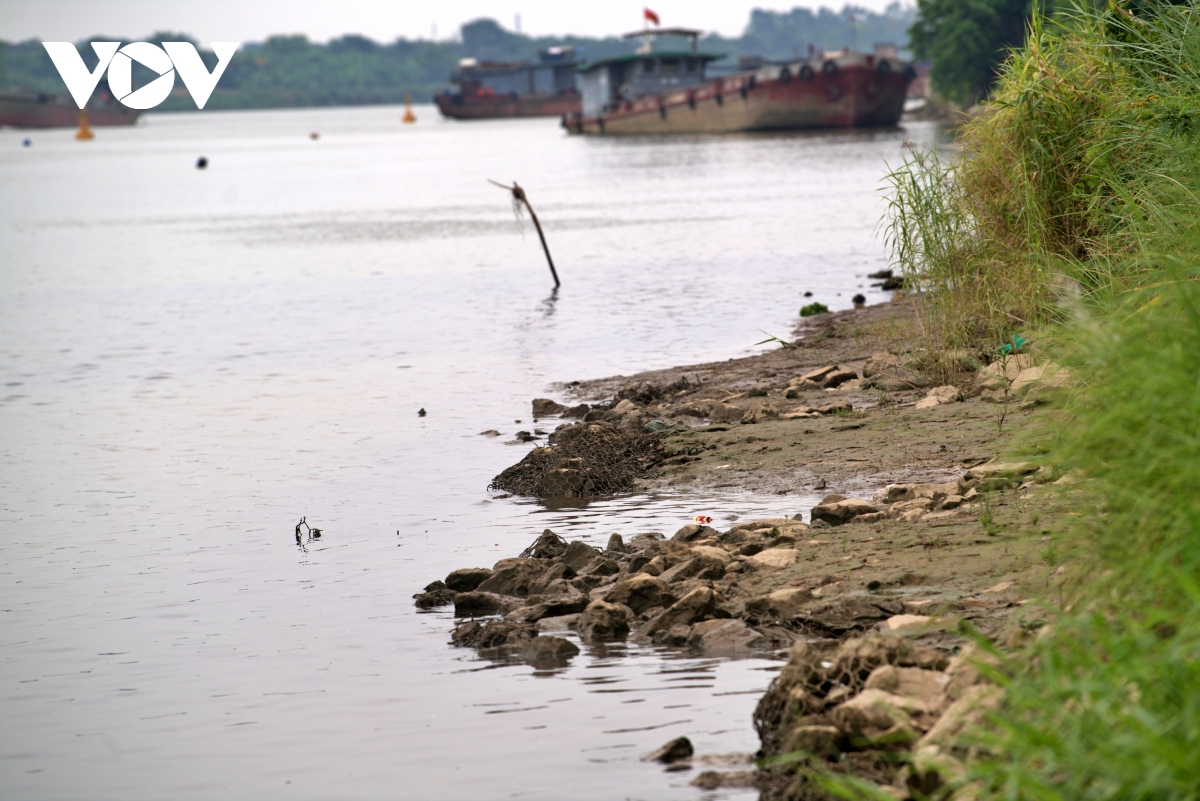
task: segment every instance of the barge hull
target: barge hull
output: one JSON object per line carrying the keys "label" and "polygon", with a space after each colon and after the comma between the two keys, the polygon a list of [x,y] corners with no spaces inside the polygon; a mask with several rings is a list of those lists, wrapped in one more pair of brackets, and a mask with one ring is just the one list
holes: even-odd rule
{"label": "barge hull", "polygon": [[710,82],[694,89],[625,103],[611,113],[592,118],[570,117],[564,119],[564,127],[571,133],[611,135],[686,134],[896,125],[902,113],[909,79],[905,75],[851,67],[830,76],[819,74],[806,81],[799,77],[758,81],[742,76]]}
{"label": "barge hull", "polygon": [[440,95],[435,98],[440,113],[445,117],[462,120],[527,117],[558,117],[579,113],[581,107],[579,96],[561,96],[549,98],[500,98],[455,102],[453,98]]}

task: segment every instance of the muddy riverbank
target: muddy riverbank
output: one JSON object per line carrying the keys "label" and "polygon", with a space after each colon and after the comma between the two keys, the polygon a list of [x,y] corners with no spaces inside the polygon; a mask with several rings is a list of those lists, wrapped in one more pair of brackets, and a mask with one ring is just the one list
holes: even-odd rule
{"label": "muddy riverbank", "polygon": [[[1036,462],[1008,463],[999,459],[1013,435],[1055,414],[1052,385],[1062,382],[1026,355],[988,366],[986,355],[958,355],[956,368],[930,379],[929,356],[913,349],[914,314],[908,300],[811,318],[794,331],[788,344],[753,357],[559,385],[560,398],[534,401],[535,424],[554,434],[520,464],[526,493],[585,496],[616,473],[639,490],[740,489],[823,498],[816,506],[799,501],[792,515],[759,520],[711,519],[698,508],[696,520],[673,531],[616,533],[603,549],[546,531],[527,547],[492,566],[467,566],[428,586],[416,601],[424,607],[455,605],[453,642],[489,658],[524,661],[541,670],[563,665],[579,652],[564,631],[594,645],[627,639],[717,656],[791,652],[788,665],[759,705],[754,722],[762,741],[759,759],[803,751],[831,765],[894,784],[897,797],[927,790],[913,771],[899,776],[892,751],[934,747],[923,741],[953,709],[951,725],[962,726],[964,704],[979,702],[978,675],[961,652],[973,634],[1011,643],[1042,624],[1040,606],[1029,602],[1058,580],[1053,531],[1062,514],[1071,480]],[[698,772],[697,787],[759,785],[768,797],[822,797],[784,768],[747,772],[743,766]],[[675,759],[674,769],[692,765],[686,754]]]}

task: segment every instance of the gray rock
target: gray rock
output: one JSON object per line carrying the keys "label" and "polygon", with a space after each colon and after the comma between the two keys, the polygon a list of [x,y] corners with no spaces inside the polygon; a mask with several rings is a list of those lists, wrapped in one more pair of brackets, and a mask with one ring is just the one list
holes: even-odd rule
{"label": "gray rock", "polygon": [[581,541],[577,540],[570,543],[566,549],[558,558],[560,562],[570,567],[577,572],[582,572],[585,567],[601,554],[597,549]]}
{"label": "gray rock", "polygon": [[684,526],[675,533],[671,539],[686,542],[690,542],[712,538],[720,538],[720,533],[716,530],[706,525],[694,524],[689,524]]}
{"label": "gray rock", "polygon": [[518,597],[526,597],[531,594],[533,588],[550,569],[550,565],[544,560],[529,558],[504,559],[498,563],[491,576],[476,587],[479,592],[494,593]]}
{"label": "gray rock", "polygon": [[655,751],[643,757],[643,761],[655,761],[665,764],[669,764],[691,758],[694,753],[693,745],[687,737],[680,737],[670,741]]}
{"label": "gray rock", "polygon": [[570,658],[580,653],[579,648],[568,640],[558,637],[546,635],[538,635],[524,646],[521,651],[522,660],[538,669],[546,669],[565,666]]}
{"label": "gray rock", "polygon": [[825,501],[811,510],[811,518],[814,522],[820,520],[833,525],[842,525],[861,515],[875,514],[879,511],[876,507],[866,500],[850,498],[831,502]]}
{"label": "gray rock", "polygon": [[620,565],[616,562],[602,556],[593,560],[583,571],[580,575],[604,577],[615,575],[620,571]]}
{"label": "gray rock", "polygon": [[445,578],[445,585],[450,589],[456,592],[468,592],[476,590],[482,582],[491,576],[492,570],[484,568],[463,568],[452,572]]}
{"label": "gray rock", "polygon": [[564,592],[561,586],[571,579],[576,577],[575,571],[565,564],[555,563],[542,576],[539,580],[530,586],[530,594],[552,594]]}
{"label": "gray rock", "polygon": [[440,581],[435,581],[425,587],[423,592],[414,595],[415,605],[419,608],[427,609],[447,605],[454,602],[455,592]]}
{"label": "gray rock", "polygon": [[645,640],[652,638],[656,632],[669,630],[672,626],[681,625],[685,627],[713,616],[720,598],[710,587],[698,587],[660,613],[649,619],[636,633],[635,639]]}
{"label": "gray rock", "polygon": [[455,611],[455,617],[477,617],[493,615],[505,615],[521,606],[521,602],[513,597],[482,591],[475,591],[464,593],[459,593],[454,597]]}
{"label": "gray rock", "polygon": [[769,639],[759,632],[747,625],[744,621],[735,619],[706,620],[693,626],[689,644],[700,648],[709,654],[727,656],[742,655],[756,649],[767,647],[771,644]]}
{"label": "gray rock", "polygon": [[632,538],[627,546],[628,551],[638,552],[643,551],[651,545],[664,540],[663,534],[655,532],[639,533]]}
{"label": "gray rock", "polygon": [[858,373],[852,369],[840,368],[825,377],[821,383],[823,388],[834,388],[840,386],[846,382],[858,379]]}
{"label": "gray rock", "polygon": [[452,634],[452,641],[455,645],[480,649],[491,649],[505,647],[522,647],[536,636],[536,630],[532,625],[506,620],[474,620],[460,623]]}
{"label": "gray rock", "polygon": [[549,399],[536,399],[532,401],[532,412],[534,418],[548,417],[554,415],[560,414],[567,411],[567,407]]}
{"label": "gray rock", "polygon": [[545,633],[567,631],[577,628],[578,623],[581,617],[581,613],[561,616],[545,617],[536,622],[536,628],[539,633]]}
{"label": "gray rock", "polygon": [[768,401],[760,401],[754,402],[741,418],[742,424],[755,424],[763,420],[771,418],[778,418],[780,415],[779,409],[777,405]]}
{"label": "gray rock", "polygon": [[632,610],[627,606],[601,601],[592,601],[583,612],[578,625],[579,633],[588,641],[599,641],[624,638],[630,631],[630,621],[633,616]]}
{"label": "gray rock", "polygon": [[708,413],[709,418],[712,423],[727,423],[740,422],[744,413],[742,409],[736,405],[725,403],[714,403],[709,406]]}
{"label": "gray rock", "polygon": [[669,590],[666,583],[659,578],[643,573],[639,573],[617,583],[609,590],[604,599],[610,603],[626,605],[636,614],[641,614],[647,610],[657,606],[666,607],[678,600]]}
{"label": "gray rock", "polygon": [[589,413],[590,407],[588,404],[584,403],[567,409],[561,413],[561,417],[578,418],[583,418]]}
{"label": "gray rock", "polygon": [[619,533],[614,533],[610,535],[606,549],[606,553],[611,554],[625,554],[625,548],[623,540]]}

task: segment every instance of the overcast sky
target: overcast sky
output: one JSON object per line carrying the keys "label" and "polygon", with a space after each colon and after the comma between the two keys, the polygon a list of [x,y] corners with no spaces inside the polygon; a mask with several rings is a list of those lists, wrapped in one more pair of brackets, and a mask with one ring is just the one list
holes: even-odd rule
{"label": "overcast sky", "polygon": [[[511,30],[519,13],[521,31],[534,35],[574,34],[600,36],[623,33],[641,27],[643,6],[658,12],[663,25],[695,27],[729,36],[740,36],[754,7],[783,11],[797,6],[842,8],[843,2],[765,1],[760,2],[676,0],[597,0],[429,0],[420,3],[409,0],[0,0],[0,40],[78,41],[97,34],[144,38],[157,29],[189,33],[201,41],[260,41],[272,34],[302,33],[319,42],[350,32],[386,43],[398,38],[430,38],[447,39],[455,35],[461,23],[487,15]],[[857,0],[856,4],[880,12],[891,0]]]}

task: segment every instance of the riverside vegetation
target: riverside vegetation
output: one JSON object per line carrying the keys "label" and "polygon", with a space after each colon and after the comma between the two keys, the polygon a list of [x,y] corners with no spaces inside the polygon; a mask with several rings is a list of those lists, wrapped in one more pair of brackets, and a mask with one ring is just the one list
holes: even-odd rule
{"label": "riverside vegetation", "polygon": [[[826,493],[807,515],[718,526],[696,523],[673,533],[615,537],[604,551],[543,533],[522,556],[489,567],[454,572],[418,598],[419,605],[462,604],[461,614],[494,616],[461,622],[453,638],[493,658],[517,658],[545,668],[572,657],[578,646],[555,633],[573,629],[590,648],[616,637],[729,654],[790,645],[790,659],[759,704],[754,721],[763,742],[756,771],[704,772],[694,782],[701,787],[754,783],[768,799],[1194,799],[1200,794],[1200,339],[1200,11],[1194,3],[1123,2],[1034,21],[1026,45],[1008,59],[985,112],[962,129],[963,157],[949,165],[918,151],[895,173],[887,232],[908,296],[883,306],[806,318],[790,346],[752,358],[565,386],[564,393],[612,400],[568,409],[535,401],[535,416],[583,416],[555,432],[534,473],[562,494],[585,494],[601,466],[559,447],[590,429],[611,454],[615,437],[659,431],[660,449],[639,448],[633,478],[644,486],[742,486],[762,491]],[[664,752],[686,761],[692,748],[673,743]]]}

